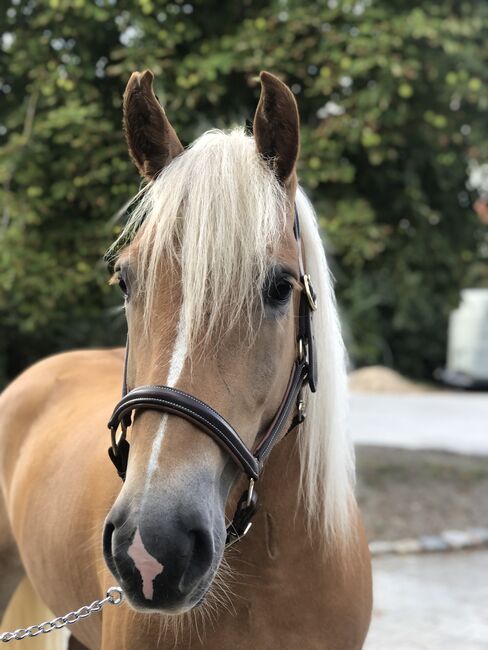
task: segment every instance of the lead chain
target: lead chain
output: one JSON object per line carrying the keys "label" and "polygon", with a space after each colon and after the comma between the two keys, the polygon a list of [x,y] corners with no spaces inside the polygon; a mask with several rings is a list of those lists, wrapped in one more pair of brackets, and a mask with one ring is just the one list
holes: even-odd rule
{"label": "lead chain", "polygon": [[124,595],[122,590],[118,587],[112,587],[107,590],[105,598],[93,601],[90,605],[83,606],[78,609],[67,614],[26,628],[20,628],[11,632],[5,632],[0,634],[0,642],[7,643],[13,640],[22,640],[26,638],[39,636],[41,634],[47,634],[54,631],[76,623],[81,620],[101,611],[103,607],[107,604],[118,606],[123,601]]}

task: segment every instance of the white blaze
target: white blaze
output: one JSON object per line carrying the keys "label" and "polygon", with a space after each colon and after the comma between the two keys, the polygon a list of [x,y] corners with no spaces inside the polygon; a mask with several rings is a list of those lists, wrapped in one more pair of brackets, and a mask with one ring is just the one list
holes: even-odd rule
{"label": "white blaze", "polygon": [[[164,566],[146,550],[138,527],[128,552],[142,578],[142,586],[144,597],[148,600],[152,600],[154,591],[153,583],[155,578],[163,572]],[[166,382],[167,386],[174,387],[180,376],[187,353],[186,342],[186,333],[181,311],[176,338]],[[148,492],[152,478],[158,466],[161,447],[165,432],[169,414],[164,414],[155,436],[152,447],[147,469],[143,501]]]}
{"label": "white blaze", "polygon": [[[181,310],[178,326],[177,334],[170,364],[166,385],[170,387],[174,387],[178,380],[181,374],[187,353],[186,338],[186,329],[184,321],[183,310]],[[154,439],[149,460],[147,469],[145,489],[144,494],[146,494],[153,476],[159,464],[159,459],[162,442],[164,438],[168,418],[168,414],[164,414]]]}

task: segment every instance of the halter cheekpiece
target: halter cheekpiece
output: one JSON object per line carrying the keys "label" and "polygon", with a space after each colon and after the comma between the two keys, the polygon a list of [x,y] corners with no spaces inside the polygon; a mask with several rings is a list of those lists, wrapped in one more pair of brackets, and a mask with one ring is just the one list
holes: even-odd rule
{"label": "halter cheekpiece", "polygon": [[[257,494],[254,488],[264,464],[290,418],[294,414],[286,434],[300,424],[305,418],[302,390],[307,383],[311,391],[315,393],[317,380],[317,369],[312,321],[312,313],[317,309],[317,301],[310,276],[305,273],[301,248],[299,216],[295,206],[294,234],[297,243],[300,278],[302,286],[299,309],[297,344],[298,352],[286,391],[276,414],[266,432],[259,440],[253,449],[249,450],[235,429],[214,409],[193,395],[169,386],[149,385],[127,390],[127,347],[124,368],[123,397],[116,405],[108,424],[112,440],[109,455],[123,482],[126,475],[130,446],[126,436],[128,427],[132,424],[132,413],[143,410],[153,410],[171,414],[186,419],[212,438],[235,462],[249,478],[249,485],[240,498],[232,521],[227,530],[226,544],[230,545],[242,538],[248,531],[257,508]],[[117,433],[120,426],[122,432],[117,440]]]}

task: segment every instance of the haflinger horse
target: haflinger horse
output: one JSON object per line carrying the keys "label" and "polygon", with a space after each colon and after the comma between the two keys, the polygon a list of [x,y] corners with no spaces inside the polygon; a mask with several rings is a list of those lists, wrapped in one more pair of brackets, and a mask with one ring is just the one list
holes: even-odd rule
{"label": "haflinger horse", "polygon": [[[147,183],[137,196],[124,231],[112,249],[114,279],[124,293],[128,332],[127,349],[80,351],[56,355],[29,368],[4,391],[0,403],[0,471],[2,491],[0,541],[0,608],[4,608],[19,580],[25,573],[42,601],[58,616],[103,596],[110,584],[122,587],[126,601],[73,625],[71,647],[108,650],[176,648],[287,650],[355,650],[362,647],[371,617],[371,562],[354,494],[354,455],[345,431],[346,391],[345,355],[330,275],[312,207],[297,184],[296,165],[299,149],[299,117],[295,98],[285,84],[268,72],[261,73],[261,94],[252,130],[208,131],[185,150],[153,92],[152,72],[133,73],[124,95],[124,127],[132,159]],[[107,422],[112,412],[110,455],[117,472],[107,456]]]}

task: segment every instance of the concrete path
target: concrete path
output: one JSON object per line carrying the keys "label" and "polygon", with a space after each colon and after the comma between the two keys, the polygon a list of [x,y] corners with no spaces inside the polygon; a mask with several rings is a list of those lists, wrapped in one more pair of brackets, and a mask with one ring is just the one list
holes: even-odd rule
{"label": "concrete path", "polygon": [[356,444],[387,446],[418,449],[437,449],[476,455],[488,455],[488,393],[429,392],[414,394],[391,394],[355,393],[351,395],[350,431]]}
{"label": "concrete path", "polygon": [[372,625],[364,650],[488,650],[488,551],[468,551],[464,552],[411,556],[378,558],[373,562],[374,574],[375,605]]}

